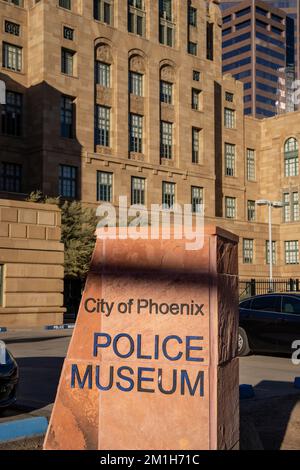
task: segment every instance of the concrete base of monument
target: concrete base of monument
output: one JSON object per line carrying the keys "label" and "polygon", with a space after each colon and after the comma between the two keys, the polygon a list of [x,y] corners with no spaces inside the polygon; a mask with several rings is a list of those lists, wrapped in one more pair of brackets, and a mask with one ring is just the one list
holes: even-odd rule
{"label": "concrete base of monument", "polygon": [[237,356],[238,315],[238,238],[214,226],[206,230],[204,248],[197,251],[186,251],[186,240],[97,240],[92,262],[80,308],[78,318],[62,373],[59,388],[44,447],[48,450],[76,450],[80,449],[119,450],[186,450],[233,449],[239,445],[239,368]]}

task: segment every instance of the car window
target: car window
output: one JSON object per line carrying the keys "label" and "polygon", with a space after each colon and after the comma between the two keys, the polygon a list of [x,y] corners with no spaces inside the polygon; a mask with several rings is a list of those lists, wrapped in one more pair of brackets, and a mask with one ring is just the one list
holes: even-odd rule
{"label": "car window", "polygon": [[250,309],[251,303],[251,299],[249,299],[240,303],[240,308],[246,309]]}
{"label": "car window", "polygon": [[265,296],[263,297],[259,297],[254,299],[252,303],[252,310],[266,311],[277,312],[281,312],[281,296]]}
{"label": "car window", "polygon": [[284,296],[283,299],[282,312],[284,313],[291,314],[295,314],[300,315],[300,299],[294,297],[290,297]]}

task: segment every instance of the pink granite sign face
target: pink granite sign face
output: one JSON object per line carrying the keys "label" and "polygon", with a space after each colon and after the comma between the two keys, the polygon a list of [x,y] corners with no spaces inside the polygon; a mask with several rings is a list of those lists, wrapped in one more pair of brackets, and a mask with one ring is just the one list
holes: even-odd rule
{"label": "pink granite sign face", "polygon": [[230,449],[237,447],[239,440],[239,392],[237,348],[238,314],[238,241],[236,237],[220,229],[213,227],[206,231],[204,249],[197,251],[185,251],[185,240],[97,240],[77,322],[62,373],[56,400],[44,446],[48,450],[133,450],[185,450]]}

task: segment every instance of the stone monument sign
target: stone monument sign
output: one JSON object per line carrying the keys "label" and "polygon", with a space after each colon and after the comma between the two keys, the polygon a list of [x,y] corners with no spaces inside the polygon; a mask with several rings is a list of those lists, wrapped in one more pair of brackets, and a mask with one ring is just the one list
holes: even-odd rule
{"label": "stone monument sign", "polygon": [[197,251],[185,251],[185,240],[97,240],[77,322],[62,373],[57,396],[44,446],[48,450],[98,450],[197,450],[238,448],[239,439],[239,380],[237,350],[238,316],[238,240],[235,236],[217,227],[210,227],[205,232],[204,248]]}

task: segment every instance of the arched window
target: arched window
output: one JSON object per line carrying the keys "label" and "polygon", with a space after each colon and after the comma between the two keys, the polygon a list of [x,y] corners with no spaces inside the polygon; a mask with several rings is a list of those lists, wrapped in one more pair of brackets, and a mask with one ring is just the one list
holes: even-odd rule
{"label": "arched window", "polygon": [[129,59],[129,93],[140,97],[144,96],[144,78],[146,71],[146,66],[144,57],[137,53],[131,52]]}
{"label": "arched window", "polygon": [[175,68],[174,66],[167,63],[162,63],[161,67],[160,68],[160,101],[164,103],[172,105],[173,103],[174,94],[175,74]]}
{"label": "arched window", "polygon": [[299,148],[298,141],[294,138],[289,138],[285,143],[284,149],[285,169],[285,175],[286,177],[293,176],[298,176],[299,174]]}
{"label": "arched window", "polygon": [[95,78],[96,84],[106,88],[111,88],[111,74],[112,56],[111,45],[104,43],[96,45],[95,70]]}

